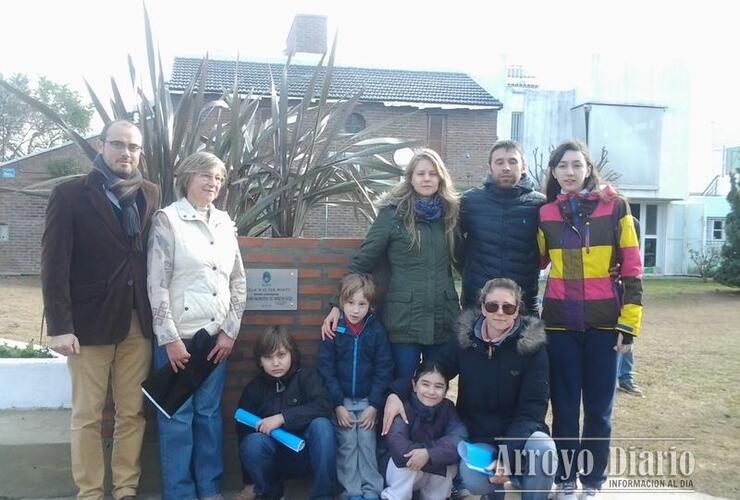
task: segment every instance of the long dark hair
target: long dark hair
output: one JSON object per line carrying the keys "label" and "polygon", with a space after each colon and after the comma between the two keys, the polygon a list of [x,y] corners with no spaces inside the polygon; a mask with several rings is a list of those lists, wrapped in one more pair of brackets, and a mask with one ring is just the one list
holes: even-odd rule
{"label": "long dark hair", "polygon": [[555,200],[558,195],[561,194],[562,187],[553,174],[553,171],[558,165],[567,151],[573,151],[582,154],[585,160],[587,165],[591,170],[584,182],[584,188],[594,192],[602,199],[606,199],[606,195],[602,191],[605,182],[599,173],[589,153],[587,146],[581,142],[576,140],[572,140],[561,143],[553,150],[548,161],[548,173],[545,184],[544,192],[548,202]]}

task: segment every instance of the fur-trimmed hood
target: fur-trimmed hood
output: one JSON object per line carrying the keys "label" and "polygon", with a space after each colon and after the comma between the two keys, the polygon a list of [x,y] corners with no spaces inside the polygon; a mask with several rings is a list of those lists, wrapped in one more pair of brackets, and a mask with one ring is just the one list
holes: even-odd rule
{"label": "fur-trimmed hood", "polygon": [[[546,344],[546,337],[545,333],[544,322],[537,318],[524,316],[520,316],[516,321],[514,325],[515,331],[504,340],[504,343],[516,340],[517,343],[516,347],[517,351],[520,355],[528,355],[535,352]],[[476,328],[480,328],[479,323],[482,319],[482,315],[478,309],[471,308],[464,311],[459,318],[457,328],[457,335],[458,343],[461,349],[466,349],[472,346],[478,338],[475,333]]]}

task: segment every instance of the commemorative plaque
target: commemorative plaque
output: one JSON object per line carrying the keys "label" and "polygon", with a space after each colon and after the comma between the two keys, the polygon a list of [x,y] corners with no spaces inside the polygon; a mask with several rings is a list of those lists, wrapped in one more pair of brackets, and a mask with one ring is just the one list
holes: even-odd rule
{"label": "commemorative plaque", "polygon": [[250,268],[245,270],[246,275],[247,293],[246,310],[297,310],[297,281],[298,273],[297,269],[256,269]]}

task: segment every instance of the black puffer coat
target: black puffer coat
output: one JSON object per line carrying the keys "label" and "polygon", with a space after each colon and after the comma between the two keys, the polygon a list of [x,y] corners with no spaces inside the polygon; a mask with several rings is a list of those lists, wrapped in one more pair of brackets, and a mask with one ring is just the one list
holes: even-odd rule
{"label": "black puffer coat", "polygon": [[468,190],[462,195],[459,223],[460,238],[456,247],[457,264],[462,278],[462,308],[476,306],[479,291],[489,279],[501,277],[512,279],[523,288],[525,305],[529,315],[535,313],[539,271],[539,260],[536,240],[539,208],[545,201],[545,196],[537,191],[531,178],[524,174],[520,182],[512,189],[499,189],[488,175],[482,186]]}

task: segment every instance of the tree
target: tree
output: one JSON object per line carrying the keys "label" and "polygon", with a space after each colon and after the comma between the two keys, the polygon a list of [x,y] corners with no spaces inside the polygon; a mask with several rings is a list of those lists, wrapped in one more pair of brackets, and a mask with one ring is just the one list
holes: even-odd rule
{"label": "tree", "polygon": [[[46,149],[69,140],[64,130],[43,114],[0,87],[0,163],[25,156],[39,150]],[[31,86],[29,78],[22,74],[13,74],[6,81],[46,105],[60,115],[71,128],[81,134],[88,132],[93,110],[92,106],[83,102],[80,95],[66,84],[58,84],[44,77],[40,77],[35,88]],[[1,73],[0,80],[4,80]]]}
{"label": "tree", "polygon": [[713,277],[719,263],[720,253],[716,248],[710,248],[698,251],[693,249],[689,250],[690,257],[696,267],[697,272],[704,282],[707,282],[709,278]]}
{"label": "tree", "polygon": [[725,235],[726,239],[722,249],[722,261],[715,275],[715,280],[726,285],[734,287],[740,287],[740,188],[738,185],[740,182],[740,169],[736,169],[730,176],[731,184],[731,189],[727,197],[731,210],[725,220]]}

